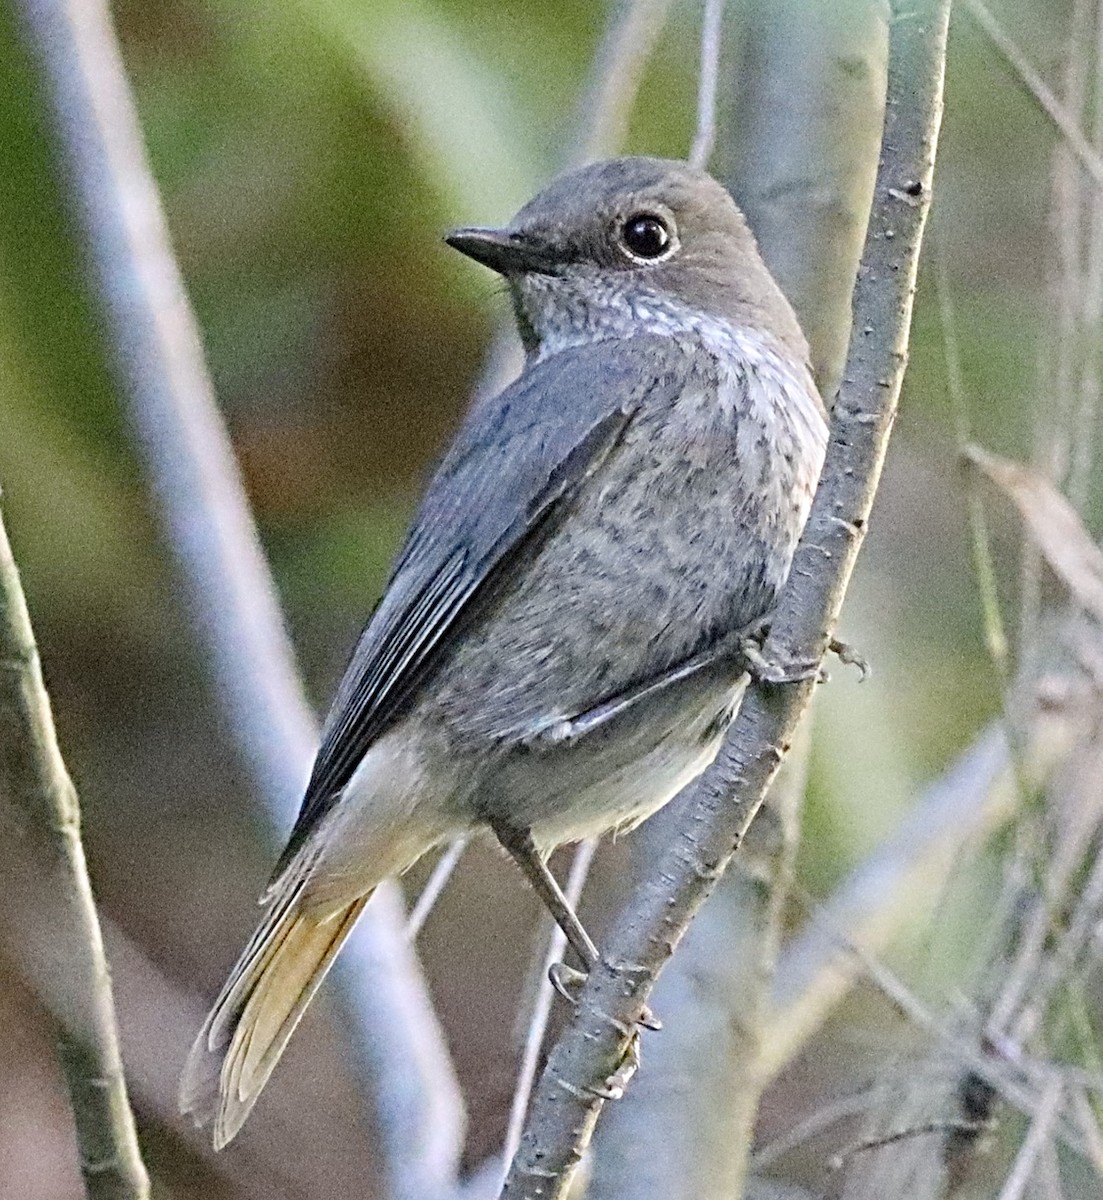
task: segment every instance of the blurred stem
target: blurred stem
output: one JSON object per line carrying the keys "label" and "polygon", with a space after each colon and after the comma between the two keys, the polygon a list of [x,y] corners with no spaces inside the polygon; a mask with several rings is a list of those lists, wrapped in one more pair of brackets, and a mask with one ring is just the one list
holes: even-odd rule
{"label": "blurred stem", "polygon": [[851,325],[851,299],[870,210],[880,140],[885,91],[888,36],[888,0],[840,0],[832,4],[810,4],[804,0],[729,0],[727,68],[724,77],[722,133],[715,155],[715,171],[745,211],[769,267],[795,309],[809,344],[815,377],[829,406],[841,379]]}
{"label": "blurred stem", "polygon": [[[1080,352],[1083,358],[1079,390],[1071,427],[1072,453],[1067,490],[1070,500],[1082,513],[1087,509],[1091,496],[1100,393],[1100,333],[1103,320],[1103,189],[1096,188],[1084,197],[1087,222],[1087,241],[1083,274]],[[1086,39],[1091,49],[1081,51],[1088,60],[1094,55],[1094,108],[1091,133],[1092,144],[1097,153],[1103,153],[1103,4],[1096,5],[1094,38]]]}
{"label": "blurred stem", "polygon": [[702,16],[701,49],[698,76],[698,89],[696,129],[688,160],[695,167],[707,169],[714,147],[717,128],[717,104],[719,63],[721,51],[725,0],[704,0],[704,10]]}
{"label": "blurred stem", "polygon": [[[768,1082],[806,1045],[863,972],[856,950],[866,959],[878,955],[906,929],[924,924],[936,906],[948,876],[964,846],[981,843],[1016,813],[1017,786],[1005,728],[994,724],[984,731],[944,774],[926,788],[900,826],[852,872],[831,897],[816,906],[804,927],[783,947],[776,972],[771,1013],[762,1044],[762,1073]],[[1081,734],[1074,721],[1039,708],[1029,723],[1027,751],[1031,780],[1039,787]]]}
{"label": "blurred stem", "polygon": [[963,0],[973,18],[1008,64],[1019,81],[1060,133],[1069,149],[1097,186],[1103,187],[1103,158],[1084,135],[1077,118],[1056,96],[1032,66],[1024,53],[1005,31],[982,0]]}
{"label": "blurred stem", "polygon": [[[57,915],[49,924],[27,922],[17,952],[41,968],[32,971],[41,999],[57,1021],[60,1055],[73,1109],[83,1179],[89,1200],[146,1200],[150,1185],[139,1151],[133,1115],[127,1097],[108,967],[80,836],[80,813],[76,793],[61,757],[30,620],[13,555],[0,516],[0,797],[7,812],[5,835],[17,842],[42,842],[50,869],[37,883],[61,893],[61,905],[42,903]],[[39,907],[31,897],[21,897],[14,907],[34,912]],[[49,941],[49,949],[30,943]]]}
{"label": "blurred stem", "polygon": [[[101,307],[108,346],[158,500],[168,542],[178,561],[219,695],[274,827],[291,825],[317,740],[276,596],[202,352],[200,333],[176,263],[105,0],[18,0],[25,36],[41,71],[43,92],[57,136],[56,152],[76,228],[86,250],[90,283]],[[384,1165],[393,1196],[423,1200],[452,1190],[465,1127],[461,1095],[423,978],[402,930],[403,913],[396,887],[381,887],[338,963],[366,1090],[374,1105],[382,1137]]]}
{"label": "blurred stem", "polygon": [[[664,27],[672,0],[618,0],[598,48],[573,121],[573,130],[564,150],[562,167],[565,171],[614,154],[622,147],[645,67]],[[493,399],[520,371],[523,355],[511,316],[500,323],[492,339],[482,371],[474,389],[471,411],[485,400]]]}
{"label": "blurred stem", "polygon": [[[1048,266],[1051,335],[1044,339],[1039,365],[1039,402],[1035,409],[1033,461],[1039,472],[1057,486],[1066,476],[1070,459],[1072,430],[1069,414],[1072,406],[1079,319],[1080,267],[1084,187],[1079,166],[1065,138],[1058,137],[1053,155],[1050,206],[1050,234],[1055,252]],[[1024,678],[1036,671],[1041,607],[1041,554],[1034,539],[1024,530],[1021,557],[1019,672]],[[1064,51],[1062,102],[1076,126],[1082,124],[1088,69],[1087,56],[1092,0],[1074,0]]]}
{"label": "blurred stem", "polygon": [[[588,1194],[594,1200],[626,1200],[651,1196],[725,1198],[740,1194],[765,1077],[758,1064],[770,1004],[773,975],[798,842],[812,725],[806,720],[747,842],[699,917],[655,992],[655,1008],[665,1021],[664,1034],[648,1052],[648,1068],[625,1101],[613,1108],[597,1131],[593,1179]],[[833,9],[815,9],[799,0],[747,0],[734,6],[727,29],[730,45],[745,37],[747,71],[728,65],[717,163],[729,186],[746,207],[761,248],[790,298],[801,297],[815,360],[829,376],[841,374],[836,347],[845,348],[851,325],[850,300],[869,213],[883,116],[887,27],[885,8],[878,0],[853,0]],[[679,815],[673,806],[642,829],[635,858],[638,883],[672,838]],[[662,1138],[666,1151],[642,1164],[635,1161],[635,1147]],[[703,61],[716,53],[707,22],[703,31]],[[695,155],[709,120],[701,115]]]}
{"label": "blurred stem", "polygon": [[616,153],[624,142],[644,71],[665,24],[672,0],[619,0],[600,43],[575,117],[575,130],[564,155],[564,168],[580,166]]}
{"label": "blurred stem", "polygon": [[[1002,697],[1006,697],[1011,682],[1008,644],[1000,604],[984,506],[976,473],[968,469],[965,483],[971,545],[987,649],[998,679]],[[971,424],[963,377],[955,320],[944,255],[940,251],[936,257],[936,275],[942,338],[948,389],[952,406],[958,454],[963,455],[972,443]]]}
{"label": "blurred stem", "polygon": [[[869,518],[897,406],[906,362],[918,258],[929,201],[941,115],[949,0],[899,0],[892,24],[885,125],[873,205],[854,301],[854,322],[843,387],[835,407],[823,475],[765,646],[767,658],[781,663],[820,661],[837,618]],[[551,1053],[503,1193],[506,1200],[561,1200],[606,1102],[627,1088],[632,1075],[631,1047],[638,1034],[637,1023],[664,966],[739,847],[769,788],[816,686],[811,678],[779,688],[752,683],[714,763],[674,802],[683,817],[667,848],[617,919],[601,959],[584,986],[573,1019]]]}

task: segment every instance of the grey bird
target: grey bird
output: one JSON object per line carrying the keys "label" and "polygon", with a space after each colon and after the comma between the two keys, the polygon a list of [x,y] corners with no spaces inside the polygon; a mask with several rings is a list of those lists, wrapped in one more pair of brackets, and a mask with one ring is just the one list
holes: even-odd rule
{"label": "grey bird", "polygon": [[764,264],[743,216],[720,183],[681,162],[626,157],[585,167],[553,181],[503,229],[463,228],[445,240],[507,280],[527,359],[519,379],[470,412],[430,484],[379,604],[359,640],[335,698],[298,819],[264,899],[266,915],[239,959],[195,1042],[182,1081],[182,1108],[212,1126],[216,1147],[229,1142],[248,1115],[325,973],[379,882],[405,871],[430,849],[473,831],[491,831],[516,860],[561,924],[586,969],[598,955],[544,863],[555,846],[612,830],[630,830],[674,796],[713,759],[746,685],[740,639],[769,616],[807,516],[826,447],[827,423],[795,316]]}

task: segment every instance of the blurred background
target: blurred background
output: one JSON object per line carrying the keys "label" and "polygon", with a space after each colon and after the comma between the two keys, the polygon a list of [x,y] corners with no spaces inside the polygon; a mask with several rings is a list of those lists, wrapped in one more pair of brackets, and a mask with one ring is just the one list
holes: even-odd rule
{"label": "blurred background", "polygon": [[[422,482],[462,413],[506,305],[497,283],[441,243],[453,223],[501,223],[560,167],[608,9],[592,0],[122,0],[113,8],[156,180],[311,698],[322,709],[376,598]],[[181,1001],[182,1024],[209,1001],[254,921],[278,836],[266,823],[216,702],[104,353],[98,317],[64,205],[34,70],[12,6],[0,3],[0,481],[64,750],[83,803],[85,839],[98,901]],[[810,898],[826,897],[899,822],[921,791],[1001,709],[1001,683],[985,645],[936,288],[934,248],[944,265],[974,438],[1001,455],[1030,459],[1045,369],[1054,240],[1049,222],[1056,134],[1002,57],[964,8],[955,15],[932,236],[920,282],[910,372],[872,530],[845,611],[842,634],[873,662],[867,683],[845,668],[820,692],[791,926],[800,925]],[[235,1150],[216,1162],[171,1117],[170,1095],[193,1029],[151,1010],[149,981],[115,961],[125,1056],[141,1043],[143,1065],[132,1082],[142,1138],[160,1196],[236,1196],[247,1174],[251,1189],[286,1197],[370,1197],[376,1185],[369,1114],[348,1071],[340,1033],[324,1002],[311,1014]],[[488,847],[466,855],[418,944],[470,1107],[466,1161],[475,1166],[501,1142],[517,1059],[514,1029],[523,998],[538,908],[511,867]],[[43,1010],[0,958],[0,1197],[69,1200],[80,1191],[66,1099]],[[822,1102],[873,1074],[891,1078],[906,1066],[911,1028],[872,985],[857,988],[765,1095],[760,1136],[778,1137]],[[999,847],[975,852],[952,874],[937,923],[906,927],[884,954],[936,1008],[954,1006],[976,980],[973,950],[998,883]],[[627,151],[685,156],[694,130],[700,10],[676,1],[646,69],[627,137]],[[1072,19],[1073,0],[993,0],[992,10],[1044,78],[1057,87]],[[1021,531],[1012,506],[987,495],[999,598],[1012,610],[1016,600]],[[602,850],[584,903],[600,939],[602,922],[621,893],[623,846]],[[782,1158],[778,1176],[823,1195],[830,1175],[823,1143]],[[1100,528],[1100,490],[1092,478],[1084,495],[1088,528]],[[730,0],[726,36],[737,38],[741,0]],[[428,864],[405,881],[410,896],[424,880]]]}

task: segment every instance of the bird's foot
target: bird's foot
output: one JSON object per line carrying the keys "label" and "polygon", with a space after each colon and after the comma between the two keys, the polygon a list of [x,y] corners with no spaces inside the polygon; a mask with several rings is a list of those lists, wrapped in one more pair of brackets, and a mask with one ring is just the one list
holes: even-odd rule
{"label": "bird's foot", "polygon": [[[762,651],[769,629],[769,622],[763,622],[742,638],[739,644],[739,651],[748,672],[757,682],[772,685],[790,684],[814,679],[821,684],[829,679],[820,659],[800,659],[785,661],[769,658]],[[859,652],[845,642],[831,638],[826,648],[843,663],[858,668],[862,682],[871,675],[870,664]]]}
{"label": "bird's foot", "polygon": [[740,639],[739,651],[744,667],[756,682],[771,685],[785,685],[813,679],[821,683],[826,679],[820,660],[795,660],[785,661],[769,658],[763,653],[763,644],[770,627],[763,625]]}
{"label": "bird's foot", "polygon": [[632,1029],[623,1057],[617,1067],[600,1085],[589,1088],[590,1093],[603,1100],[617,1100],[622,1098],[629,1082],[640,1067],[641,1061],[639,1027]]}
{"label": "bird's foot", "polygon": [[[556,962],[551,965],[548,971],[548,978],[555,991],[573,1006],[577,1006],[579,994],[588,977],[587,973],[575,969],[562,962]],[[636,1024],[649,1030],[656,1031],[662,1029],[662,1023],[648,1008],[644,1007]]]}

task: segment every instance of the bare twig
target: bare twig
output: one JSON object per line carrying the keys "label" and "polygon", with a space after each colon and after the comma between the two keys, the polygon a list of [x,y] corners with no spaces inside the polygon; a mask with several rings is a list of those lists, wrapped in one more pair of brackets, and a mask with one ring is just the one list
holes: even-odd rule
{"label": "bare twig", "polygon": [[[1098,346],[1103,317],[1103,190],[1096,188],[1086,197],[1087,217],[1087,241],[1082,304],[1083,345],[1085,352],[1078,399],[1075,405],[1070,433],[1073,447],[1068,483],[1068,494],[1074,505],[1083,512],[1089,502],[1094,463],[1101,387]],[[1103,152],[1103,6],[1097,6],[1094,43],[1095,63],[1095,109],[1092,124],[1091,141],[1097,153]]]}
{"label": "bare twig", "polygon": [[[1082,172],[1066,141],[1058,137],[1053,155],[1050,206],[1050,235],[1054,248],[1049,267],[1048,287],[1052,311],[1050,336],[1043,342],[1038,365],[1040,402],[1035,406],[1033,460],[1035,467],[1055,484],[1065,478],[1071,456],[1070,441],[1073,432],[1070,417],[1073,399],[1080,310],[1081,275],[1080,253],[1083,219]],[[1083,122],[1092,0],[1074,0],[1065,48],[1061,101],[1078,128]],[[1041,604],[1041,556],[1033,540],[1024,536],[1021,553],[1019,671],[1022,676],[1036,668]]]}
{"label": "bare twig", "polygon": [[1060,1112],[1063,1088],[1060,1077],[1055,1074],[1048,1082],[1030,1125],[1029,1132],[1019,1148],[1012,1170],[1000,1191],[998,1200],[1020,1200],[1025,1194],[1043,1148],[1053,1136],[1053,1127]]}
{"label": "bare twig", "polygon": [[[0,815],[1,835],[17,849],[21,843],[40,844],[49,869],[35,880],[40,889],[53,892],[49,908],[57,914],[48,927],[26,928],[16,950],[31,961],[40,997],[57,1022],[60,1056],[72,1102],[83,1180],[90,1200],[146,1200],[150,1185],[142,1162],[124,1078],[108,967],[80,836],[80,814],[76,793],[61,757],[28,612],[7,535],[0,518]],[[40,906],[36,897],[9,897],[6,907],[33,912]]]}
{"label": "bare twig", "polygon": [[565,167],[579,166],[615,153],[624,142],[630,118],[646,65],[665,24],[671,0],[619,0],[598,48],[577,112],[574,132],[564,156]]}
{"label": "bare twig", "polygon": [[1031,64],[1023,52],[1001,26],[982,0],[965,0],[966,6],[975,20],[1012,69],[1014,73],[1045,114],[1061,134],[1072,152],[1097,185],[1103,186],[1103,159],[1089,141],[1073,117]]}
{"label": "bare twig", "polygon": [[[1010,681],[1009,647],[1000,603],[984,505],[976,478],[971,475],[966,480],[966,500],[975,578],[979,595],[986,646],[1003,694],[1007,691]],[[936,278],[947,385],[953,409],[958,453],[965,454],[973,442],[968,400],[965,388],[953,303],[946,267],[945,254],[938,247]]]}
{"label": "bare twig", "polygon": [[452,843],[439,858],[409,914],[406,924],[406,934],[411,941],[416,939],[454,870],[467,845],[467,839],[461,838]]}
{"label": "bare twig", "polygon": [[701,49],[698,82],[696,131],[689,156],[690,163],[700,169],[708,166],[716,136],[717,89],[725,0],[705,0],[702,20]]}
{"label": "bare twig", "polygon": [[[309,769],[316,737],[276,598],[202,354],[199,331],[177,269],[106,4],[101,0],[19,0],[24,29],[41,70],[77,226],[87,248],[90,278],[101,304],[116,369],[157,495],[168,539],[177,558],[231,727],[245,755],[274,827],[287,828]],[[396,888],[388,886],[378,893],[338,964],[368,1088],[379,1118],[386,1168],[396,1196],[429,1197],[452,1186],[465,1123],[459,1090],[417,964],[401,930],[403,915]]]}
{"label": "bare twig", "polygon": [[[892,28],[885,134],[872,215],[855,296],[854,330],[844,386],[832,418],[832,435],[823,477],[764,651],[781,663],[819,660],[834,625],[869,516],[903,379],[919,250],[928,207],[941,108],[949,0],[910,0],[897,11]],[[776,771],[815,686],[811,679],[779,688],[751,687],[717,758],[678,801],[685,818],[654,876],[636,895],[618,921],[607,950],[589,978],[574,1019],[552,1053],[537,1091],[530,1119],[503,1193],[508,1199],[562,1197],[607,1096],[623,1088],[635,1024],[661,970],[740,843]]]}
{"label": "bare twig", "polygon": [[[562,167],[566,170],[616,153],[621,148],[646,65],[663,29],[672,0],[618,0],[597,50],[563,155]],[[511,318],[502,322],[495,332],[473,393],[472,410],[494,397],[519,371],[523,355]]]}

